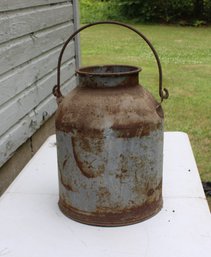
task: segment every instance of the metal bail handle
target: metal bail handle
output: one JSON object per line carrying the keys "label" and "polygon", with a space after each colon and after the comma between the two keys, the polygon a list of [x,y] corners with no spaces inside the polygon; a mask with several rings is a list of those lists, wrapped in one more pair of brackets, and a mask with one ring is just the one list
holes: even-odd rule
{"label": "metal bail handle", "polygon": [[131,30],[140,36],[148,45],[152,51],[156,60],[158,68],[159,76],[159,94],[162,103],[163,99],[167,99],[169,96],[168,90],[166,88],[162,89],[162,69],[160,60],[157,53],[155,49],[149,40],[140,32],[134,28],[126,24],[120,22],[114,21],[100,21],[102,22],[97,22],[93,23],[83,26],[74,32],[66,41],[63,46],[59,56],[57,70],[57,84],[53,89],[53,93],[57,98],[61,98],[62,96],[60,89],[60,71],[62,58],[64,51],[68,44],[78,33],[87,28],[90,27],[97,25],[104,24],[112,24],[121,26],[127,28]]}

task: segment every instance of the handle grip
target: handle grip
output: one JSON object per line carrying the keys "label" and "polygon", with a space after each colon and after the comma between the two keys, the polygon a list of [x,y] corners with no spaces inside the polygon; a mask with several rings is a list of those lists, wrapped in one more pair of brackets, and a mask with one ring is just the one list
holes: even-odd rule
{"label": "handle grip", "polygon": [[155,49],[149,40],[140,32],[136,29],[126,24],[120,22],[114,21],[99,21],[101,22],[97,22],[93,23],[83,26],[74,32],[66,41],[63,46],[59,56],[57,68],[57,84],[53,89],[53,94],[58,98],[62,97],[62,95],[60,89],[60,75],[61,63],[64,51],[65,51],[65,49],[71,40],[79,33],[85,29],[96,25],[105,24],[112,24],[121,26],[127,28],[131,30],[137,34],[145,41],[152,51],[156,60],[158,68],[159,76],[159,94],[162,103],[163,99],[167,99],[169,96],[168,90],[165,87],[163,90],[162,85],[162,69],[160,60],[157,53]]}

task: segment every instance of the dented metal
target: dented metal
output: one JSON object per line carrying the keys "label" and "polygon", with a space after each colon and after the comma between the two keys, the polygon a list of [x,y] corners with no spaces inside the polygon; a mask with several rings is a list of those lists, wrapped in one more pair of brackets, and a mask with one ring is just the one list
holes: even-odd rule
{"label": "dented metal", "polygon": [[[60,91],[60,69],[61,59],[65,48],[71,39],[80,31],[94,24],[83,27],[74,33],[66,42],[60,54],[58,66],[58,83],[52,91],[57,98],[58,108],[56,115],[56,130],[59,178],[59,207],[66,216],[83,223],[102,226],[118,226],[132,224],[146,219],[156,214],[162,207],[162,178],[163,156],[163,111],[161,106],[150,93],[139,84],[139,74],[141,68],[124,65],[109,65],[84,67],[76,71],[79,79],[79,85],[64,98]],[[162,75],[160,63],[157,54],[149,41],[140,33],[128,26],[117,22],[99,22],[98,24],[115,24],[130,28],[142,37],[152,49],[157,61],[159,70],[159,93],[162,100],[168,97],[168,90],[162,91]]]}
{"label": "dented metal", "polygon": [[[79,69],[79,86],[66,96],[60,104],[56,116],[56,128],[58,155],[60,200],[59,205],[62,211],[68,216],[76,220],[94,225],[111,226],[131,224],[145,219],[157,213],[162,206],[162,181],[163,137],[163,115],[161,110],[157,112],[158,103],[144,88],[137,83],[139,70],[135,67],[118,66],[119,70],[123,69],[122,74],[117,75],[121,80],[112,81],[112,86],[104,82],[106,77],[113,78],[112,72],[102,76],[102,82],[100,72],[96,74],[97,67],[91,67],[87,74],[81,74]],[[92,74],[92,83],[84,78]],[[131,70],[131,74],[124,70]]]}

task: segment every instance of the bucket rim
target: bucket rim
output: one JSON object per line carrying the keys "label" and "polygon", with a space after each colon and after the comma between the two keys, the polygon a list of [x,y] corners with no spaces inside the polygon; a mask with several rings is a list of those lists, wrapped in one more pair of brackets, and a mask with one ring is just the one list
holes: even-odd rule
{"label": "bucket rim", "polygon": [[[83,66],[78,69],[76,69],[76,73],[83,76],[101,76],[106,77],[104,76],[114,77],[119,76],[136,74],[143,70],[142,69],[142,68],[137,66],[127,65],[116,64],[114,65],[108,65],[104,64],[106,65],[99,65],[87,66]],[[111,71],[106,72],[102,72],[90,71],[92,70],[101,68],[103,69],[108,68],[108,70],[111,70],[111,68],[128,68],[128,71],[111,72]]]}

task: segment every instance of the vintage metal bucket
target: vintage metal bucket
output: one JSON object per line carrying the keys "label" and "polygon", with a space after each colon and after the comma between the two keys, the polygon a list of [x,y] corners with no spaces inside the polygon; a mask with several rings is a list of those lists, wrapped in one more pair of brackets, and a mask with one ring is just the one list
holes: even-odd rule
{"label": "vintage metal bucket", "polygon": [[99,22],[84,26],[71,35],[64,45],[59,58],[57,84],[54,88],[53,93],[57,97],[58,107],[56,115],[56,128],[59,180],[59,207],[66,216],[83,223],[102,226],[118,226],[132,224],[146,219],[157,213],[162,207],[162,177],[163,155],[163,111],[161,106],[148,91],[138,84],[138,76],[141,69],[137,67],[126,65],[110,65],[83,67],[76,71],[79,78],[79,85],[64,98],[60,91],[60,69],[62,56],[67,45],[79,32],[89,27],[100,24],[113,24],[125,27],[133,31],[143,38],[153,52],[158,65],[159,75],[159,93],[162,100],[168,98],[168,90],[162,91],[162,71],[158,56],[154,48],[144,35],[135,29],[125,24],[117,22]]}

